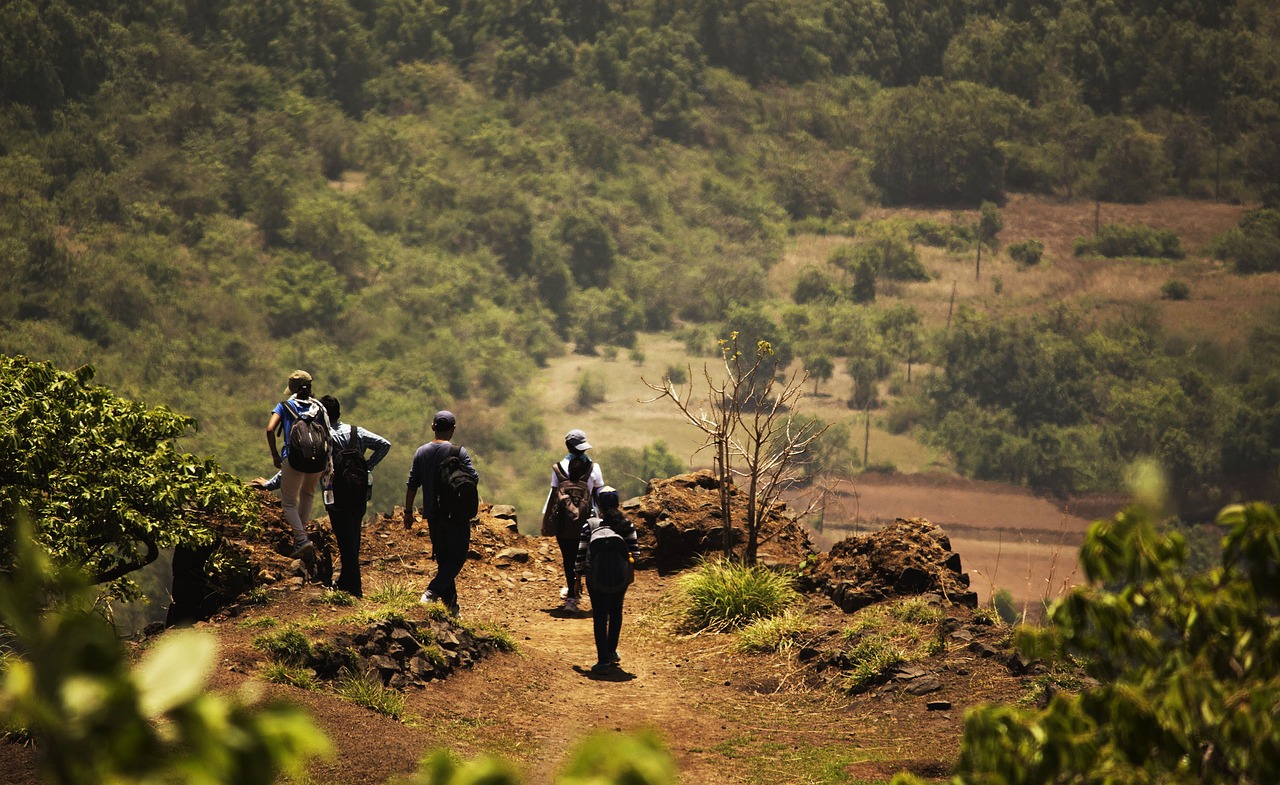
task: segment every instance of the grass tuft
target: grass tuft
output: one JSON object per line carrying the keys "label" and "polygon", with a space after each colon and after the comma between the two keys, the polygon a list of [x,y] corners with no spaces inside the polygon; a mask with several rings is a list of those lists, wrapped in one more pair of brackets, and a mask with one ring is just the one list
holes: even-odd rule
{"label": "grass tuft", "polygon": [[897,665],[915,662],[944,653],[946,649],[943,610],[924,600],[912,597],[896,603],[873,606],[858,612],[852,624],[844,630],[840,637],[850,645],[843,653],[848,663],[843,680],[844,687],[853,693],[882,680]]}
{"label": "grass tuft", "polygon": [[317,685],[313,671],[309,669],[280,662],[273,662],[266,665],[262,673],[263,678],[268,682],[288,685],[307,690],[315,689]]}
{"label": "grass tuft", "polygon": [[366,601],[394,608],[408,610],[417,604],[419,599],[419,592],[407,583],[393,581],[382,585],[376,590],[366,595]]}
{"label": "grass tuft", "polygon": [[325,604],[337,606],[352,606],[356,604],[356,599],[353,595],[341,590],[325,590],[320,597],[320,601]]}
{"label": "grass tuft", "polygon": [[312,645],[302,633],[295,629],[290,629],[275,633],[256,637],[252,643],[255,647],[266,652],[274,662],[299,667],[305,665],[313,653]]}
{"label": "grass tuft", "polygon": [[348,672],[337,680],[335,688],[338,695],[356,704],[395,719],[402,719],[407,702],[403,693],[387,687],[372,673],[357,674]]}
{"label": "grass tuft", "polygon": [[793,586],[791,577],[760,566],[749,567],[720,561],[706,561],[694,570],[683,575],[678,582],[679,595],[678,600],[685,623],[693,629],[724,630],[739,629],[756,620],[780,614],[797,602],[800,596]]}
{"label": "grass tuft", "polygon": [[757,619],[739,630],[736,648],[740,651],[751,653],[783,652],[795,647],[812,631],[812,622],[807,616],[791,608],[776,616]]}

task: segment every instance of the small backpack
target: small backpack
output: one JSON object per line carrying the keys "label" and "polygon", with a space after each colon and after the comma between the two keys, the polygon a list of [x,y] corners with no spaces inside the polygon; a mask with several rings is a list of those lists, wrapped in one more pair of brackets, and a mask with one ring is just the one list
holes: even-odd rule
{"label": "small backpack", "polygon": [[334,501],[337,506],[351,510],[358,510],[366,505],[369,489],[367,463],[356,426],[350,425],[350,435],[346,445],[335,452],[333,478]]}
{"label": "small backpack", "polygon": [[289,401],[285,401],[284,406],[292,420],[287,441],[287,461],[294,470],[304,473],[313,473],[322,471],[327,467],[330,445],[330,433],[327,418],[322,414],[323,408],[316,404],[305,413],[301,412]]}
{"label": "small backpack", "polygon": [[461,446],[451,444],[447,454],[437,468],[434,509],[448,517],[449,521],[457,525],[467,525],[477,515],[479,499],[476,480],[467,469],[461,457]]}
{"label": "small backpack", "polygon": [[628,543],[624,537],[612,527],[599,518],[591,518],[586,579],[588,586],[592,591],[609,592],[618,592],[623,590],[632,582],[633,570]]}
{"label": "small backpack", "polygon": [[590,464],[586,464],[587,468],[586,476],[581,478],[573,478],[557,463],[552,466],[558,481],[551,500],[551,521],[549,533],[562,538],[576,538],[591,515],[592,511],[592,502],[589,491]]}

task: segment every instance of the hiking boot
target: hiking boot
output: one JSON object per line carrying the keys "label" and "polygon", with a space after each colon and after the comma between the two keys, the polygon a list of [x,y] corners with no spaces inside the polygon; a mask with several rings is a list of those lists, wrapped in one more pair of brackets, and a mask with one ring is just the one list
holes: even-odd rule
{"label": "hiking boot", "polygon": [[576,613],[580,610],[578,598],[569,597],[565,599],[564,606],[564,611]]}
{"label": "hiking boot", "polygon": [[440,601],[440,597],[430,590],[426,590],[421,596],[419,602],[422,604],[430,604]]}
{"label": "hiking boot", "polygon": [[455,619],[461,619],[460,608],[458,604],[455,603],[450,605],[446,605],[446,609],[451,616]]}
{"label": "hiking boot", "polygon": [[301,560],[308,563],[314,560],[316,553],[316,549],[314,545],[311,541],[307,540],[297,545],[289,558]]}
{"label": "hiking boot", "polygon": [[612,662],[606,662],[602,661],[597,663],[590,668],[590,672],[593,674],[602,674],[611,672],[615,668],[615,664]]}
{"label": "hiking boot", "polygon": [[610,662],[615,664],[620,663],[621,659],[619,653],[616,651],[612,653],[610,658]]}

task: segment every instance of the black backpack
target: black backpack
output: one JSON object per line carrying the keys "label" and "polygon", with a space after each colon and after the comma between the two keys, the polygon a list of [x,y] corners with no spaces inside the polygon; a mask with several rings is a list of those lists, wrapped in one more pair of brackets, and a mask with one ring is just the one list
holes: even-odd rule
{"label": "black backpack", "polygon": [[618,592],[623,590],[632,582],[633,572],[629,546],[623,535],[599,518],[591,518],[588,551],[587,585],[592,591],[609,592]]}
{"label": "black backpack", "polygon": [[313,407],[314,414],[300,414],[295,407],[286,401],[284,406],[292,420],[287,441],[288,450],[287,459],[291,467],[298,472],[311,473],[323,471],[327,466],[330,447],[330,433],[327,418],[318,404]]}
{"label": "black backpack", "polygon": [[367,462],[356,426],[350,425],[350,435],[346,445],[335,452],[333,478],[334,504],[344,509],[357,510],[366,506],[369,491]]}
{"label": "black backpack", "polygon": [[551,501],[551,534],[563,538],[576,538],[591,515],[592,503],[588,489],[591,463],[585,464],[587,468],[586,476],[579,478],[570,477],[557,462],[552,468],[557,478],[557,486],[554,490]]}
{"label": "black backpack", "polygon": [[461,457],[461,446],[451,444],[447,454],[438,466],[435,487],[435,509],[438,514],[444,514],[454,525],[467,525],[477,515],[479,499],[476,480],[467,469]]}

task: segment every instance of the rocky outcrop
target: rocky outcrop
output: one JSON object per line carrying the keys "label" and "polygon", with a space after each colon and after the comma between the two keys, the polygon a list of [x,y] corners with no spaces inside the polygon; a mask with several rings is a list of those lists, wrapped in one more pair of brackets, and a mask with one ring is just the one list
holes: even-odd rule
{"label": "rocky outcrop", "polygon": [[936,593],[952,603],[972,607],[977,607],[977,594],[969,589],[969,576],[962,571],[960,555],[950,550],[950,541],[942,529],[924,519],[900,519],[869,536],[853,536],[835,543],[828,553],[813,558],[802,572],[800,582],[803,589],[826,593],[835,604],[848,613],[894,597]]}
{"label": "rocky outcrop", "polygon": [[[666,479],[651,480],[645,494],[622,503],[623,510],[638,530],[641,550],[640,568],[653,568],[665,575],[694,565],[704,556],[723,552],[725,536],[721,512],[722,508],[717,479],[711,471],[703,470]],[[770,508],[760,525],[758,555],[761,561],[796,565],[815,551],[808,535],[783,503],[779,503]],[[731,546],[740,554],[747,541],[746,522],[746,495],[732,485],[729,494],[732,525],[729,536]]]}

